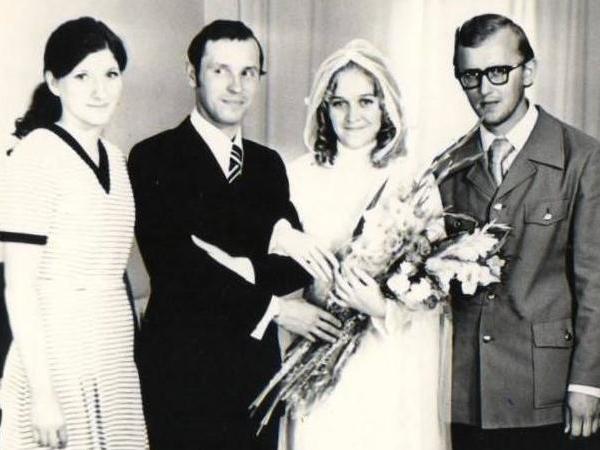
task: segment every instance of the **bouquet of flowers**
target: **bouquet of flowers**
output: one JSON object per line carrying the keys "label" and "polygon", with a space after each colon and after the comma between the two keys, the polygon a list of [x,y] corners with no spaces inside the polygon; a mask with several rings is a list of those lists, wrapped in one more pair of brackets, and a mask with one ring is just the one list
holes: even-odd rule
{"label": "bouquet of flowers", "polygon": [[[439,304],[443,306],[448,302],[451,282],[456,281],[465,294],[473,294],[478,286],[486,286],[500,281],[502,267],[506,262],[497,254],[504,243],[508,228],[502,224],[490,223],[478,227],[475,220],[463,215],[460,219],[472,221],[472,230],[452,236],[438,237],[429,235],[432,229],[439,228],[445,212],[435,212],[426,207],[428,196],[435,184],[434,173],[438,174],[437,183],[441,182],[450,172],[477,159],[481,155],[456,162],[452,160],[455,152],[477,129],[479,122],[471,131],[439,156],[423,174],[408,187],[398,186],[392,194],[381,198],[363,215],[362,232],[348,243],[338,254],[342,266],[361,268],[378,282],[384,296],[392,301],[399,302],[409,309],[434,308]],[[250,407],[252,414],[269,399],[270,404],[261,423],[260,428],[267,424],[276,406],[282,402],[286,402],[286,411],[305,410],[334,386],[346,362],[352,355],[369,324],[368,316],[339,304],[334,292],[327,294],[327,309],[343,322],[341,337],[333,344],[322,341],[313,342],[300,337],[293,343],[282,366]]]}

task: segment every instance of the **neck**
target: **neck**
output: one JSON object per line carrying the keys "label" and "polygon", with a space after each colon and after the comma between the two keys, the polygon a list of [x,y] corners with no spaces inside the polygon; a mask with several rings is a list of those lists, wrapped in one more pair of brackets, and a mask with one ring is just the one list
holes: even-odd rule
{"label": "neck", "polygon": [[97,163],[99,159],[98,148],[97,144],[101,134],[102,129],[99,127],[93,127],[85,129],[75,125],[67,120],[60,119],[56,124],[63,128],[76,139],[93,161]]}
{"label": "neck", "polygon": [[344,146],[339,140],[337,143],[337,149],[338,151],[337,156],[343,160],[350,160],[358,162],[362,162],[371,165],[371,153],[376,144],[375,140],[363,146],[355,148],[351,148]]}

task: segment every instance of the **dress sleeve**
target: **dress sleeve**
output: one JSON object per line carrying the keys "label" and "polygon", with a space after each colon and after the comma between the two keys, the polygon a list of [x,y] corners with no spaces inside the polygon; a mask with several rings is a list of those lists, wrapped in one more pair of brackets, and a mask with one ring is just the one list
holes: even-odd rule
{"label": "dress sleeve", "polygon": [[44,153],[49,146],[48,140],[43,131],[34,131],[16,146],[9,156],[5,158],[0,168],[0,241],[15,242],[43,245],[47,243],[56,203],[58,174],[56,172],[57,162]]}

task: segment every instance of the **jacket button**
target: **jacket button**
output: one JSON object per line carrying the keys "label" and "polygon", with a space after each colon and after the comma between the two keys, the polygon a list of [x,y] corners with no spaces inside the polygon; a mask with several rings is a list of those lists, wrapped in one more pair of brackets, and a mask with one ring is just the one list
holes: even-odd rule
{"label": "jacket button", "polygon": [[573,338],[573,334],[568,331],[567,331],[564,336],[565,341],[571,341]]}
{"label": "jacket button", "polygon": [[543,216],[543,220],[548,221],[552,219],[553,217],[553,215],[549,212],[548,212]]}
{"label": "jacket button", "polygon": [[494,300],[496,298],[496,294],[494,293],[488,293],[487,297],[489,301],[490,300]]}
{"label": "jacket button", "polygon": [[488,343],[492,341],[493,340],[492,336],[488,335],[484,335],[482,338],[482,339],[484,343]]}
{"label": "jacket button", "polygon": [[497,203],[493,205],[493,209],[497,211],[499,211],[503,209],[504,207],[505,206],[501,203]]}
{"label": "jacket button", "polygon": [[460,220],[456,220],[455,222],[455,226],[458,228],[460,228],[462,225],[462,221]]}

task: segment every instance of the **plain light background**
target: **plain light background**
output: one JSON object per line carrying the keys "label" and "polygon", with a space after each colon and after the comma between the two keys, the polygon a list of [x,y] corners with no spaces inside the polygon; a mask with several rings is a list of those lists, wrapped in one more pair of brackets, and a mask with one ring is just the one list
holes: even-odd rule
{"label": "plain light background", "polygon": [[[244,135],[277,149],[287,161],[305,152],[302,142],[305,112],[304,98],[308,95],[313,74],[323,59],[355,37],[367,39],[387,55],[402,89],[409,130],[409,150],[424,163],[464,133],[476,120],[452,72],[453,37],[455,28],[470,16],[487,12],[506,14],[523,26],[531,41],[538,60],[537,81],[527,95],[553,114],[595,136],[600,137],[600,37],[600,2],[593,0],[331,0],[18,0],[0,0],[0,74],[0,149],[7,149],[14,144],[13,121],[24,113],[34,88],[42,79],[42,58],[45,42],[52,30],[66,20],[86,15],[101,19],[124,39],[130,61],[124,75],[124,94],[119,108],[106,132],[107,137],[127,153],[132,145],[144,138],[180,123],[193,107],[193,95],[184,73],[187,46],[195,34],[207,23],[218,18],[241,19],[255,31],[267,54],[267,73],[244,127]],[[134,252],[131,272],[138,296],[148,296],[147,281],[138,255]]]}

